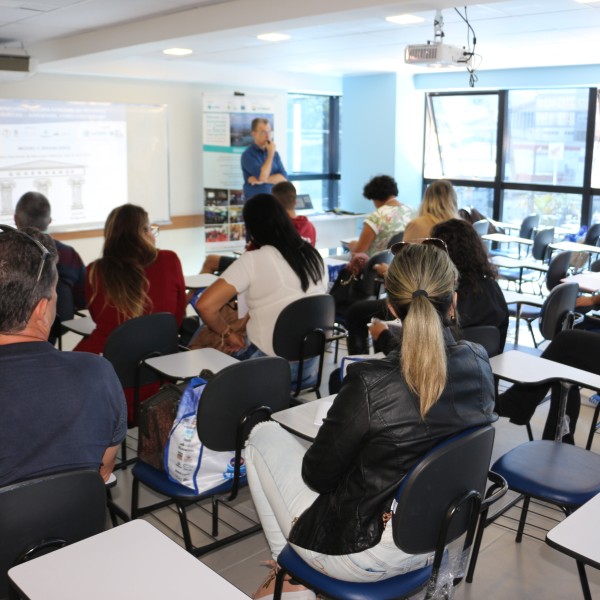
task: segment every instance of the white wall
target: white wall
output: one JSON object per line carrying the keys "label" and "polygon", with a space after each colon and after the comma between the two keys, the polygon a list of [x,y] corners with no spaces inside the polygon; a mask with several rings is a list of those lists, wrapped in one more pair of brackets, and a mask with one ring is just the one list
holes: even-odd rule
{"label": "white wall", "polygon": [[[0,97],[20,99],[47,99],[159,104],[168,104],[170,195],[170,212],[172,216],[195,215],[204,213],[202,170],[202,100],[204,92],[233,94],[234,88],[220,86],[95,77],[38,74],[21,82],[0,84]],[[204,260],[204,233],[202,228],[161,231],[158,246],[176,251],[182,261],[185,273],[196,273]],[[285,135],[287,111],[286,90],[274,88],[246,88],[245,94],[270,95],[275,96],[277,126],[282,132],[278,137],[278,145],[285,159]],[[100,255],[103,238],[93,238],[66,240],[80,252],[85,263],[89,263]]]}

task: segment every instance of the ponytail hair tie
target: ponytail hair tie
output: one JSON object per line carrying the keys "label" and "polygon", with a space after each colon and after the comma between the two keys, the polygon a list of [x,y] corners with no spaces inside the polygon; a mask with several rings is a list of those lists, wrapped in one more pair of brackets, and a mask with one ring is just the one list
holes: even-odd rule
{"label": "ponytail hair tie", "polygon": [[418,289],[412,293],[412,297],[413,299],[420,296],[425,296],[423,297],[429,298],[429,296],[426,290],[420,289]]}

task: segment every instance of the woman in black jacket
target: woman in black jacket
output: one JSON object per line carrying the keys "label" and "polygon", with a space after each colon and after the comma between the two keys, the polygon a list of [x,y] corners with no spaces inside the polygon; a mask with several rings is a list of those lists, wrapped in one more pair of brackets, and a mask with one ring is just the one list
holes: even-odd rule
{"label": "woman in black jacket", "polygon": [[385,526],[395,492],[403,476],[430,449],[444,439],[468,427],[495,421],[493,376],[485,353],[480,347],[465,341],[455,341],[449,329],[456,299],[455,292],[458,274],[446,251],[430,244],[407,244],[395,255],[386,279],[390,310],[403,321],[402,347],[382,360],[363,361],[350,366],[342,387],[311,447],[306,451],[294,436],[272,422],[260,424],[251,432],[246,451],[248,479],[255,504],[274,558],[288,540],[304,560],[331,576],[348,581],[372,581],[391,577],[423,566],[429,557],[403,554],[394,544],[390,527]]}

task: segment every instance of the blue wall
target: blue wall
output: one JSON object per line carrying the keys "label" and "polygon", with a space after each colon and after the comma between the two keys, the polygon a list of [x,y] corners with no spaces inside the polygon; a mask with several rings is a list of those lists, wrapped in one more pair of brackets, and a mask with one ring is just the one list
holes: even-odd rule
{"label": "blue wall", "polygon": [[362,188],[369,179],[378,174],[392,175],[398,181],[400,201],[417,207],[421,198],[424,112],[424,92],[415,90],[413,76],[399,76],[391,74],[345,77],[343,83],[343,93],[341,114],[342,132],[341,165],[342,178],[341,185],[341,208],[362,213],[371,210],[372,206],[362,198]]}
{"label": "blue wall", "polygon": [[362,189],[369,179],[378,174],[394,174],[396,149],[396,74],[344,77],[341,113],[342,139],[341,156],[341,208],[358,212],[366,212],[373,210],[373,204],[362,197]]}

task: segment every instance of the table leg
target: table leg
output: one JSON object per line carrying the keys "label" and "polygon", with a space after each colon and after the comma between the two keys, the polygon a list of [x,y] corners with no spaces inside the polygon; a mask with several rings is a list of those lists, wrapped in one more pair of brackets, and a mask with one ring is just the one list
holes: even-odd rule
{"label": "table leg", "polygon": [[592,600],[591,592],[589,586],[584,564],[580,561],[576,561],[578,571],[582,588],[583,595],[585,600]]}
{"label": "table leg", "polygon": [[516,350],[516,348],[518,344],[520,317],[522,308],[522,304],[518,303],[517,304],[516,318],[515,333],[515,337],[514,346]]}

